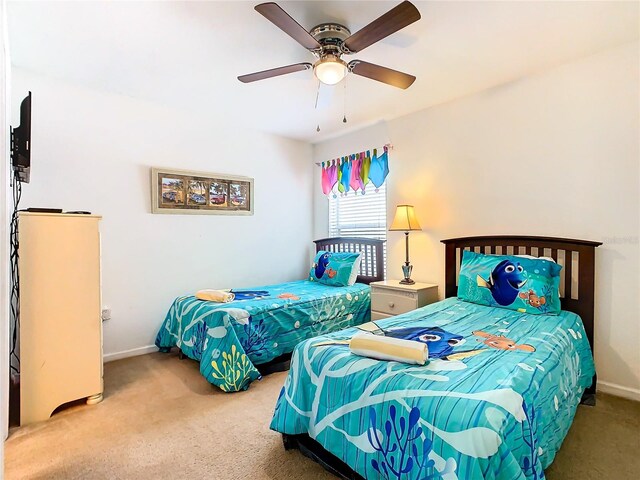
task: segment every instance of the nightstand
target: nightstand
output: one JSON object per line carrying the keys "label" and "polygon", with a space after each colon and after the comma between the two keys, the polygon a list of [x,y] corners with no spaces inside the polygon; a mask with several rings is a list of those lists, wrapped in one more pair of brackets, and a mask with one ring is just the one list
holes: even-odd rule
{"label": "nightstand", "polygon": [[386,280],[371,283],[371,319],[376,320],[386,318],[411,311],[415,309],[438,301],[438,285],[417,282],[412,285],[399,284],[399,280]]}

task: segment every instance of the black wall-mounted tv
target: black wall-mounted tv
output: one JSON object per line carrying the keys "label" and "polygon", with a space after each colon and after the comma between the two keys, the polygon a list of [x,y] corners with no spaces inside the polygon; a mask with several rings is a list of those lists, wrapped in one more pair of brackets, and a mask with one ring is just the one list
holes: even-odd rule
{"label": "black wall-mounted tv", "polygon": [[16,179],[21,182],[25,183],[29,183],[30,177],[30,170],[31,124],[31,103],[32,95],[29,91],[29,95],[22,100],[20,110],[20,126],[11,129],[11,159]]}

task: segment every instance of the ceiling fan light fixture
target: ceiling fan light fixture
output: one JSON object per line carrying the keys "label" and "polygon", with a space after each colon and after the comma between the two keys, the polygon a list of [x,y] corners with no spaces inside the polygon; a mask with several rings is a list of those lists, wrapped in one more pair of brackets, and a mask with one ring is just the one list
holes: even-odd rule
{"label": "ceiling fan light fixture", "polygon": [[409,0],[405,0],[353,34],[343,25],[333,22],[321,23],[309,31],[302,26],[277,4],[273,2],[262,3],[255,6],[255,10],[306,49],[318,59],[315,64],[304,62],[238,76],[238,80],[244,83],[249,83],[313,68],[315,76],[319,82],[331,86],[338,84],[350,73],[399,88],[405,89],[411,86],[416,79],[415,76],[360,60],[354,60],[347,63],[340,58],[344,55],[357,53],[417,21],[421,18],[420,12]]}
{"label": "ceiling fan light fixture", "polygon": [[321,82],[328,85],[335,85],[344,79],[348,71],[347,64],[335,55],[326,55],[314,64],[314,73],[316,77]]}

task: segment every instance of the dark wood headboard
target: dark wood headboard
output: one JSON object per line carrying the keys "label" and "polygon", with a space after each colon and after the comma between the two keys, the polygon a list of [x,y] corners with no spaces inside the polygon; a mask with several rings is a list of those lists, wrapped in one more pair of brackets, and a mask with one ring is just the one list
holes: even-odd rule
{"label": "dark wood headboard", "polygon": [[457,296],[457,279],[462,255],[460,250],[472,250],[479,253],[496,254],[522,254],[551,257],[562,266],[560,286],[561,302],[562,309],[574,312],[582,318],[589,341],[593,350],[595,249],[602,242],[546,237],[516,236],[476,236],[442,240],[446,247],[445,256],[445,297]]}
{"label": "dark wood headboard", "polygon": [[[549,237],[521,236],[476,236],[441,240],[445,245],[445,297],[457,296],[457,279],[463,250],[471,250],[479,253],[496,254],[522,254],[550,257],[563,266],[560,282],[561,309],[577,313],[583,322],[589,343],[593,353],[594,321],[595,272],[595,248],[603,243],[599,242]],[[595,380],[592,388],[595,389]]]}
{"label": "dark wood headboard", "polygon": [[313,241],[316,245],[316,252],[322,250],[332,252],[362,253],[362,259],[360,267],[360,273],[357,278],[356,282],[368,284],[372,282],[384,280],[384,253],[383,255],[384,240],[371,239],[352,237],[333,237]]}

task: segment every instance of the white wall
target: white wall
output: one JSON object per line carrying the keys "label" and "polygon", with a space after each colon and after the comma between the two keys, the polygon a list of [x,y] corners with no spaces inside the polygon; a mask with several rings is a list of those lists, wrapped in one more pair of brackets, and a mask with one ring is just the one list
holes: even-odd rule
{"label": "white wall", "polygon": [[[307,144],[253,131],[240,131],[224,126],[225,111],[214,111],[206,118],[195,118],[185,113],[126,97],[90,90],[14,68],[12,74],[12,88],[15,104],[29,90],[33,91],[32,150],[31,183],[24,186],[22,207],[56,207],[68,210],[86,210],[102,215],[102,256],[103,304],[112,307],[112,319],[104,322],[104,350],[110,359],[117,353],[151,345],[173,298],[204,288],[246,287],[304,278],[312,245],[312,184],[311,147]],[[255,178],[255,214],[251,216],[184,215],[154,215],[150,213],[150,166],[250,176]]]}
{"label": "white wall", "polygon": [[[444,282],[444,246],[438,241],[449,237],[488,234],[518,234],[543,235],[605,241],[597,252],[595,352],[600,388],[640,399],[639,207],[639,99],[639,44],[632,43],[496,88],[377,125],[352,134],[315,145],[314,161],[320,161],[387,142],[393,142],[388,181],[389,222],[397,203],[414,203],[424,232],[411,234],[414,279],[438,282],[442,289]],[[389,233],[389,275],[399,276],[404,254],[403,234]],[[314,199],[314,232],[318,237],[326,233],[327,203],[316,180]]]}

